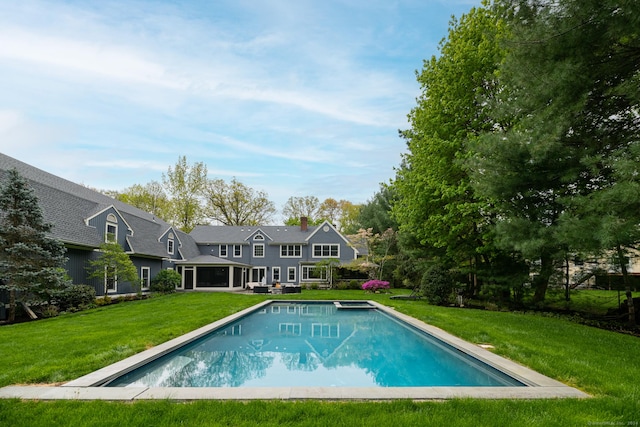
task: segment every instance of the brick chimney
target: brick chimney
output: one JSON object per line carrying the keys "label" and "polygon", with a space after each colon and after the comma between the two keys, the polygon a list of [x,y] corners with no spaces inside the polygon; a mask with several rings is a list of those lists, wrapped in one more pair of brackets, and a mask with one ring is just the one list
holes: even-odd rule
{"label": "brick chimney", "polygon": [[300,224],[301,231],[305,231],[305,233],[308,229],[308,218],[306,217],[301,217],[300,220]]}

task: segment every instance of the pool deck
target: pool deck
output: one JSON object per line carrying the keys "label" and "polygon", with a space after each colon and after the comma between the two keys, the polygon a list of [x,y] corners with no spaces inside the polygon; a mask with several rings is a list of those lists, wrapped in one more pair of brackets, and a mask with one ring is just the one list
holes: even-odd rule
{"label": "pool deck", "polygon": [[[99,387],[104,383],[165,354],[177,347],[194,340],[274,301],[268,300],[138,354],[59,386],[17,385],[0,388],[0,398],[14,398],[30,400],[99,400],[124,401],[151,400],[155,399],[185,401],[190,400],[296,400],[316,399],[321,400],[386,400],[401,399],[424,400],[439,400],[457,398],[507,399],[533,399],[588,398],[587,394],[495,354],[479,346],[460,339],[442,330],[373,301],[367,303],[422,330],[515,378],[528,386],[520,387],[258,387],[217,388],[199,387],[173,388],[135,387]],[[317,301],[294,301],[300,303]]]}

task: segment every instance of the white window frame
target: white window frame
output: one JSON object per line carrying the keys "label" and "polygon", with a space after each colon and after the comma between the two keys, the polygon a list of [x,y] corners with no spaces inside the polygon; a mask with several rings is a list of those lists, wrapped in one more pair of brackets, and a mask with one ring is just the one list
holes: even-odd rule
{"label": "white window frame", "polygon": [[258,234],[254,236],[253,240],[259,240],[264,241],[264,236],[260,235],[262,234]]}
{"label": "white window frame", "polygon": [[228,257],[228,245],[224,244],[220,244],[219,247],[219,256],[224,258]]}
{"label": "white window frame", "polygon": [[[118,229],[117,218],[114,214],[108,214],[106,218],[105,231],[105,242],[117,242],[118,233]],[[113,232],[109,232],[110,228],[113,228]],[[108,236],[114,236],[111,238]]]}
{"label": "white window frame", "polygon": [[[141,289],[149,289],[150,287],[151,275],[151,271],[150,267],[141,267],[140,272],[141,285]],[[147,273],[146,276],[146,280],[145,277],[145,272]]]}
{"label": "white window frame", "polygon": [[296,272],[296,267],[288,267],[287,270],[287,282],[295,282],[296,280],[297,273]]}
{"label": "white window frame", "polygon": [[[301,265],[301,281],[328,281],[328,270],[326,266],[308,265]],[[320,270],[320,277],[309,277],[309,273],[314,270]]]}
{"label": "white window frame", "polygon": [[[233,257],[236,258],[241,258],[242,256],[242,245],[233,245]],[[237,254],[236,249],[240,249],[239,250]]]}
{"label": "white window frame", "polygon": [[110,267],[106,266],[105,265],[104,276],[104,281],[105,287],[107,294],[112,293],[117,293],[118,283],[118,278],[117,269],[114,269],[115,271],[113,283],[113,287],[111,289],[109,286],[107,280],[108,280],[107,269]]}
{"label": "white window frame", "polygon": [[272,267],[272,282],[281,282],[281,278],[280,271],[281,271],[279,266],[274,266],[276,267]]}
{"label": "white window frame", "polygon": [[[302,245],[281,245],[280,248],[280,257],[283,258],[302,258]],[[290,252],[294,253],[292,254],[294,255],[289,255]],[[297,251],[297,256],[296,254]]]}
{"label": "white window frame", "polygon": [[[262,243],[254,243],[253,246],[253,257],[256,258],[264,258],[265,256],[265,245]],[[258,252],[258,248],[260,248],[262,253],[261,255],[256,252]]]}
{"label": "white window frame", "polygon": [[167,250],[168,254],[173,255],[174,255],[175,251],[175,238],[173,234],[174,233],[170,233],[167,240]]}
{"label": "white window frame", "polygon": [[[313,244],[312,249],[312,258],[340,258],[340,244],[330,243],[326,244]],[[336,247],[337,254],[335,255],[332,254],[332,247]],[[316,250],[318,247],[320,250],[320,255],[316,255]],[[325,256],[325,248],[327,253]]]}

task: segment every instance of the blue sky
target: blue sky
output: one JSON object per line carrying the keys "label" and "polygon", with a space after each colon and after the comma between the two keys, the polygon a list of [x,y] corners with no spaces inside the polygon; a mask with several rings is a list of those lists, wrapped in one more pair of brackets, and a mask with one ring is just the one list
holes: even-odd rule
{"label": "blue sky", "polygon": [[0,151],[44,170],[93,188],[118,190],[156,180],[184,154],[189,162],[205,162],[211,178],[236,179],[257,190],[266,191],[279,210],[290,196],[344,199],[364,204],[379,188],[379,184],[392,178],[406,145],[397,132],[408,127],[407,116],[419,93],[414,71],[422,68],[423,60],[437,54],[438,42],[446,36],[449,20],[469,11],[480,0],[265,0],[179,1],[149,0],[51,1],[25,0],[0,2]]}

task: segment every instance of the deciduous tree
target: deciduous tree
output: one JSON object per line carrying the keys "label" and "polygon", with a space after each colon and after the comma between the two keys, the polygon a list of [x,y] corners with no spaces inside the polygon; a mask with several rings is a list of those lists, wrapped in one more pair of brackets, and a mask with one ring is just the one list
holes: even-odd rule
{"label": "deciduous tree", "polygon": [[114,195],[115,198],[123,202],[138,208],[168,222],[172,220],[172,204],[165,192],[162,184],[156,181],[152,181],[144,185],[135,184]]}
{"label": "deciduous tree", "polygon": [[285,204],[282,210],[282,214],[286,218],[285,223],[287,225],[300,225],[300,217],[306,217],[309,225],[316,225],[319,221],[318,215],[320,204],[319,199],[314,196],[306,196],[302,197],[290,197]]}
{"label": "deciduous tree", "polygon": [[103,280],[104,286],[103,295],[108,296],[108,283],[125,282],[130,282],[138,293],[141,286],[136,267],[122,247],[116,242],[105,242],[100,246],[98,258],[88,261],[87,267],[90,278],[95,278]]}
{"label": "deciduous tree", "polygon": [[201,199],[203,191],[205,191],[207,184],[207,168],[205,164],[201,162],[197,162],[191,165],[188,164],[186,156],[181,156],[173,168],[169,167],[167,173],[162,175],[163,185],[171,199],[172,207],[171,223],[182,229],[184,232],[189,232],[204,218],[203,207]]}
{"label": "deciduous tree", "polygon": [[440,43],[440,55],[424,61],[423,69],[416,75],[422,91],[418,99],[418,104],[409,114],[411,128],[400,132],[407,142],[408,150],[392,184],[394,199],[392,214],[399,224],[401,233],[413,236],[402,241],[413,241],[428,249],[431,256],[440,258],[442,262],[478,272],[478,264],[491,262],[488,255],[493,244],[491,233],[494,217],[491,200],[476,194],[464,161],[473,154],[469,144],[482,134],[504,126],[492,117],[490,100],[499,90],[496,72],[504,56],[501,41],[507,32],[503,21],[488,7],[474,8],[458,20],[451,21],[448,37]]}
{"label": "deciduous tree", "polygon": [[211,220],[219,222],[224,225],[264,225],[270,223],[272,217],[276,212],[275,204],[268,199],[268,193],[261,191],[256,191],[240,182],[234,178],[228,183],[221,179],[210,180],[207,185],[204,194],[206,202],[206,214]]}

